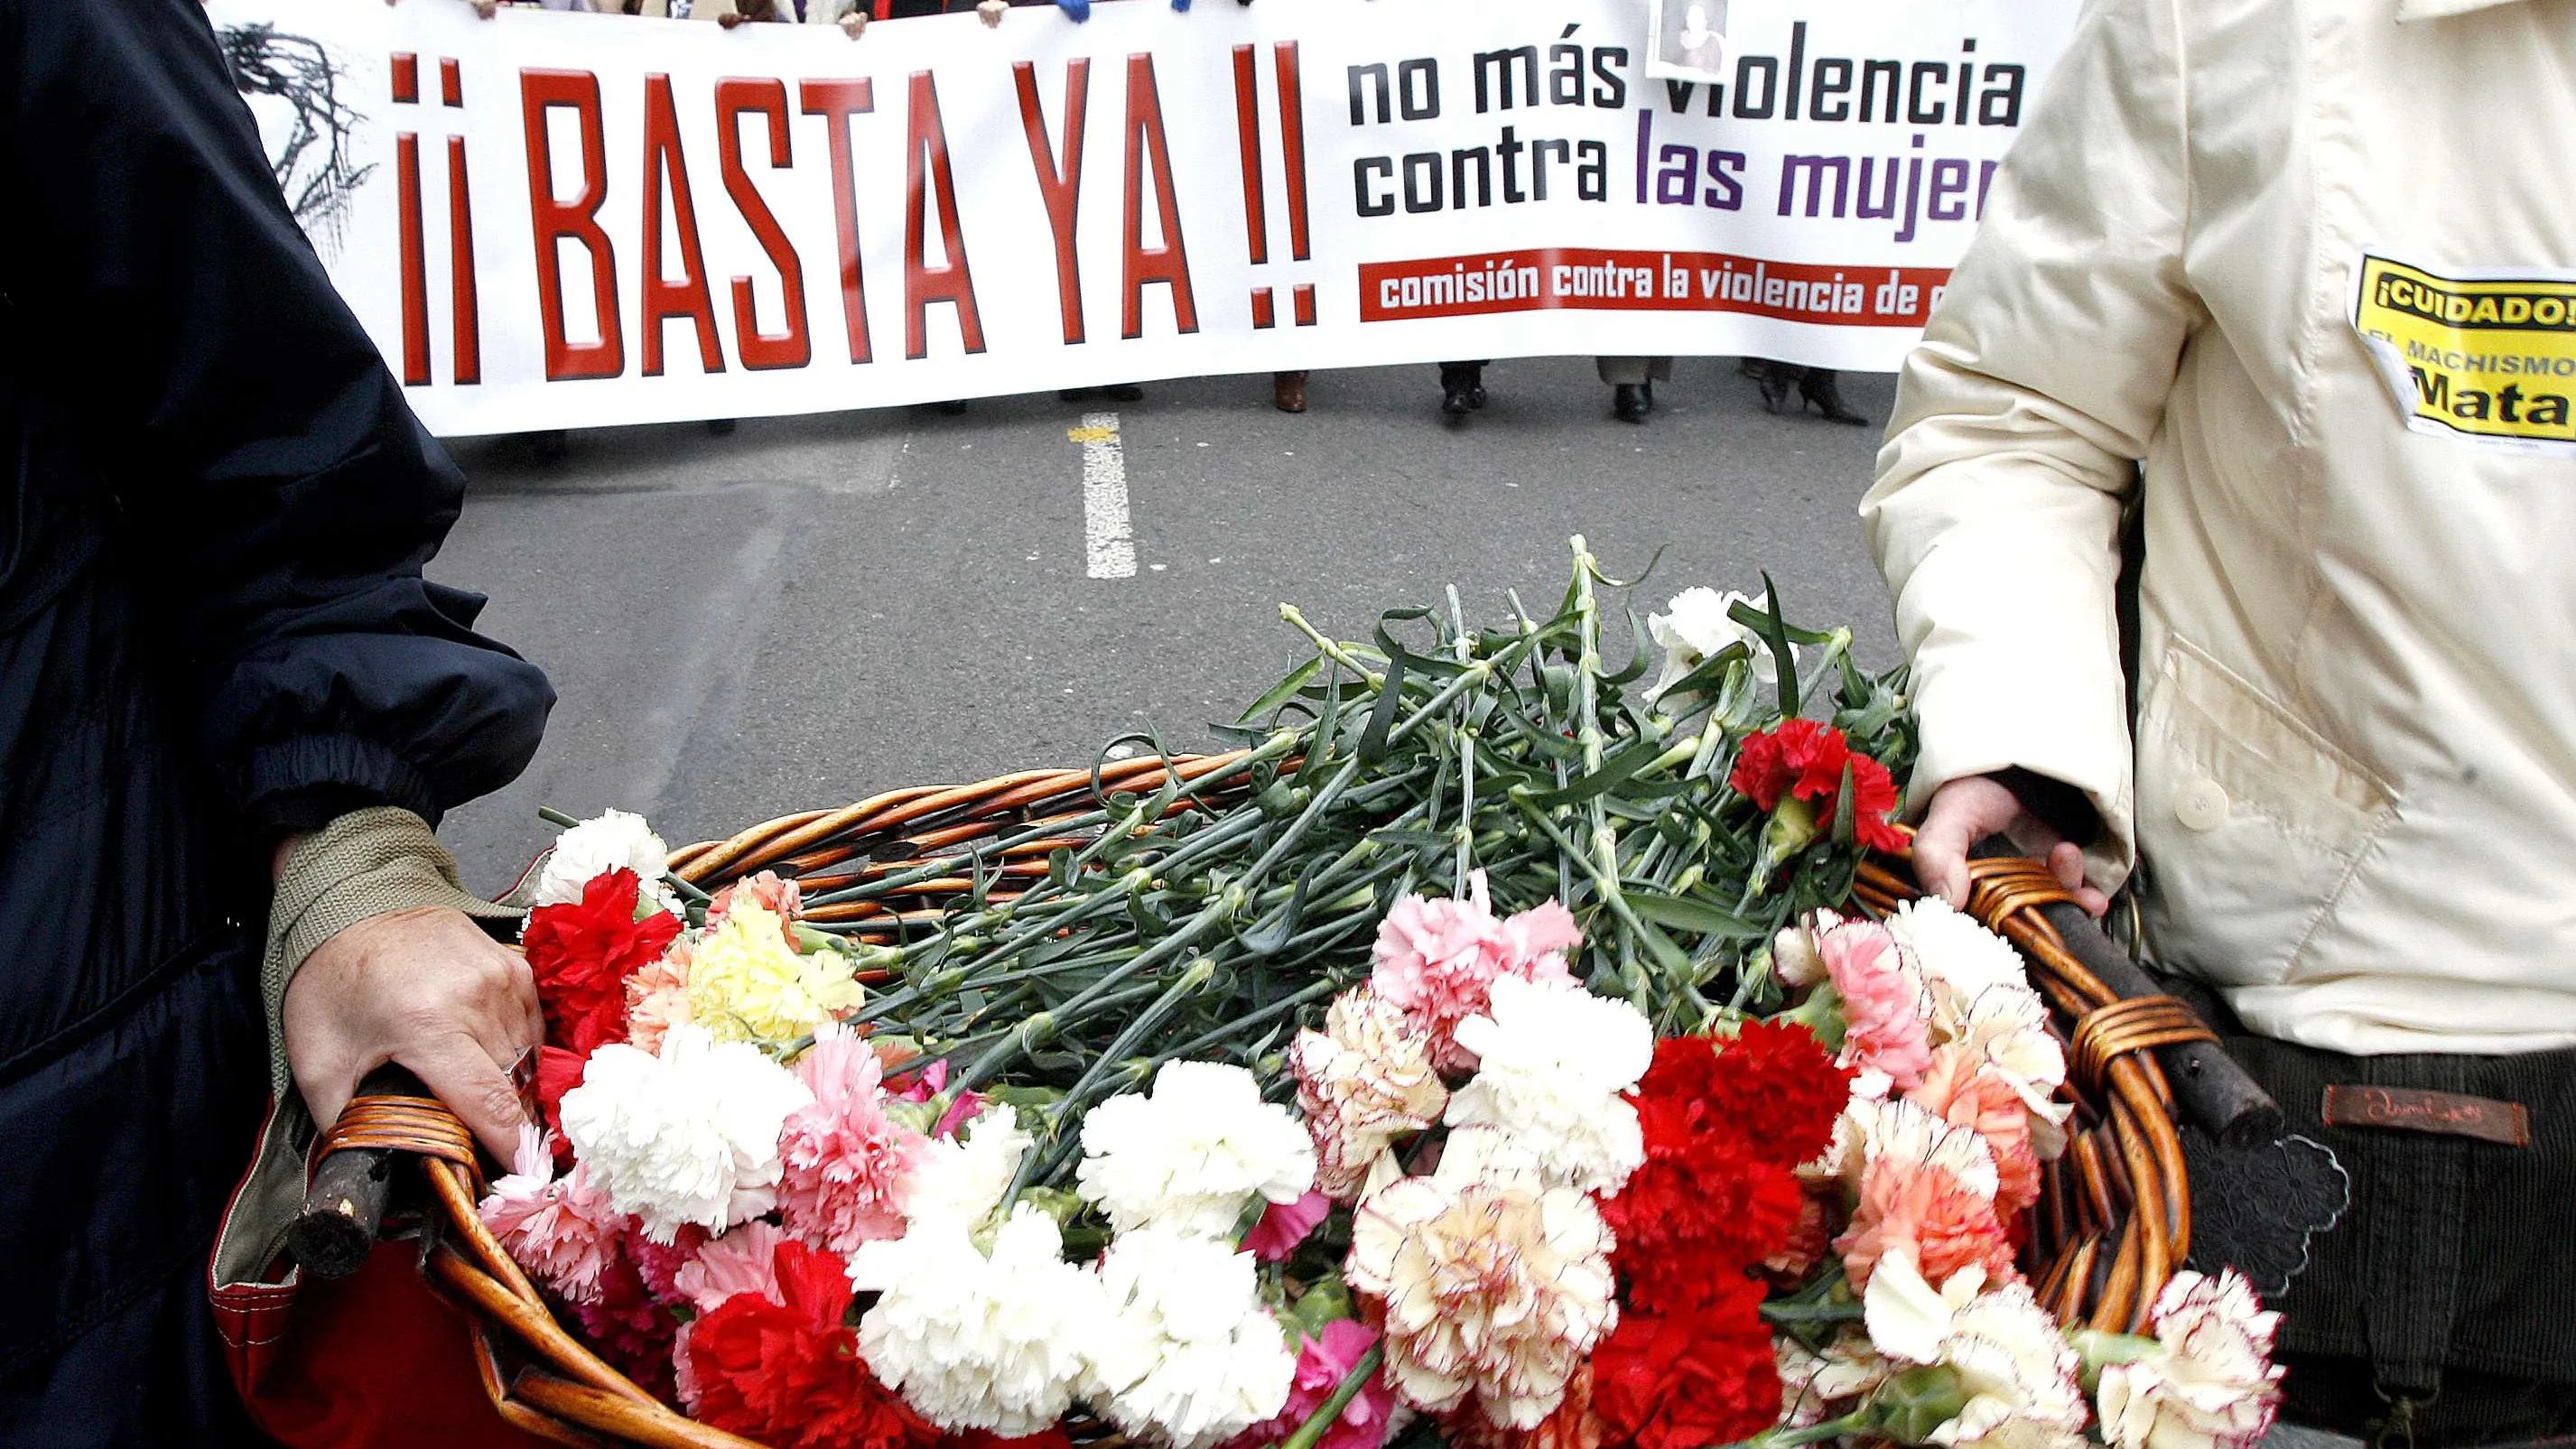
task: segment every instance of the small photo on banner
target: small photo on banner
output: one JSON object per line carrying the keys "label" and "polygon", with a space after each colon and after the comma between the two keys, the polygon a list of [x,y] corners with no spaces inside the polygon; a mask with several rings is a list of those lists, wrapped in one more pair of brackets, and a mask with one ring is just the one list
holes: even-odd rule
{"label": "small photo on banner", "polygon": [[1648,0],[1650,41],[1645,69],[1649,78],[1714,83],[1726,80],[1728,0]]}

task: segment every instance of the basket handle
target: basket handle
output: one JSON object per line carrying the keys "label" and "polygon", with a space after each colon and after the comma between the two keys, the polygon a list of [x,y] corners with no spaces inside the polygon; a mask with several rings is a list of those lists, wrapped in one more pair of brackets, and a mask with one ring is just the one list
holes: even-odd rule
{"label": "basket handle", "polygon": [[[2228,1146],[2243,1147],[2272,1141],[2281,1134],[2284,1118],[2278,1103],[2220,1047],[2214,1036],[2156,981],[2049,875],[2044,864],[2023,858],[2018,850],[1997,837],[1972,852],[1973,914],[1999,927],[2003,917],[2022,913],[2043,924],[2058,946],[2098,985],[2085,1018],[2092,1030],[2079,1032],[2082,1058],[2098,1062],[2127,1050],[2153,1049],[2175,1098],[2192,1120]],[[2159,1005],[2142,1010],[2150,999]]]}
{"label": "basket handle", "polygon": [[287,1251],[304,1270],[322,1279],[346,1278],[365,1263],[377,1238],[391,1191],[397,1159],[404,1152],[455,1162],[470,1171],[475,1167],[473,1143],[463,1127],[408,1070],[388,1064],[369,1073],[325,1136],[303,1206],[287,1230]]}

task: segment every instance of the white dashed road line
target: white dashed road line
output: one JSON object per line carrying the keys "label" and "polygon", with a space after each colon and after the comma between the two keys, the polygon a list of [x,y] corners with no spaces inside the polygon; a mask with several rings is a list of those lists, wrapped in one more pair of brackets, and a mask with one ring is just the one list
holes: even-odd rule
{"label": "white dashed road line", "polygon": [[1096,579],[1133,578],[1138,568],[1131,534],[1126,475],[1118,413],[1102,412],[1086,414],[1080,427],[1068,431],[1069,439],[1082,445],[1084,452],[1084,516],[1088,577]]}

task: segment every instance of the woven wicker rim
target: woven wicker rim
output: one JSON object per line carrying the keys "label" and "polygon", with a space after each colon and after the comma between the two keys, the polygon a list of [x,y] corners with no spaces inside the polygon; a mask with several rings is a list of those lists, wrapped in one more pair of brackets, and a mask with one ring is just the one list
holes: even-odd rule
{"label": "woven wicker rim", "polygon": [[[2015,945],[2048,1005],[2071,1067],[2064,1095],[2075,1103],[2067,1153],[2048,1165],[2022,1260],[2041,1302],[2067,1326],[2135,1332],[2190,1249],[2190,1203],[2172,1092],[2151,1048],[2213,1037],[2184,1004],[2171,997],[2119,998],[2076,958],[2041,909],[2072,898],[2037,861],[1998,859],[1972,862],[1969,913]],[[347,1145],[395,1146],[419,1156],[437,1208],[424,1239],[422,1270],[433,1287],[470,1320],[482,1384],[510,1424],[553,1441],[596,1449],[601,1442],[667,1449],[762,1449],[753,1442],[686,1418],[654,1399],[571,1335],[474,1211],[484,1186],[462,1127],[438,1105],[409,1098],[361,1098],[332,1134]],[[839,809],[801,812],[673,852],[671,870],[695,886],[711,890],[769,868],[819,891],[909,868],[923,857],[1080,815],[1111,789],[1148,794],[1173,778],[1192,781],[1239,761],[1240,753],[1205,757],[1143,757],[1088,770],[1028,770],[969,785],[898,789]],[[892,934],[936,920],[942,900],[975,885],[961,878],[923,882],[896,900],[863,902],[830,919],[868,934]],[[1893,857],[1861,865],[1853,900],[1880,915],[1919,895],[1906,860]],[[1041,876],[1056,839],[1008,850],[998,866],[1003,878]]]}

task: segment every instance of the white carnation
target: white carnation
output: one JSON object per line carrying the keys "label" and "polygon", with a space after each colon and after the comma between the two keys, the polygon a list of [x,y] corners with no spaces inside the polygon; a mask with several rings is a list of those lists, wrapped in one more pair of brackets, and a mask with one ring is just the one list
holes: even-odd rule
{"label": "white carnation", "polygon": [[2082,1449],[2088,1415],[2080,1379],[2080,1359],[2026,1284],[2016,1283],[1986,1292],[1984,1271],[1975,1264],[1959,1269],[1937,1290],[1926,1283],[1907,1256],[1891,1255],[1878,1264],[1863,1295],[1869,1339],[1882,1354],[1901,1361],[1947,1366],[1965,1400],[1956,1416],[1933,1431],[1928,1442],[1957,1449]]}
{"label": "white carnation", "polygon": [[1953,1039],[1976,1004],[1993,991],[2032,995],[2023,958],[2009,942],[1937,897],[1926,897],[1902,905],[1884,923],[1932,989],[1934,1044]]}
{"label": "white carnation", "polygon": [[985,1430],[1003,1438],[1025,1438],[1061,1420],[1089,1364],[1089,1348],[1107,1328],[1107,1305],[1097,1276],[1063,1260],[1060,1231],[1052,1218],[1023,1203],[996,1233],[990,1256],[976,1249],[965,1228],[953,1221],[925,1223],[901,1239],[863,1243],[851,1262],[854,1286],[881,1295],[858,1325],[862,1354],[871,1370],[925,1418],[946,1431]]}
{"label": "white carnation", "polygon": [[641,815],[613,809],[563,832],[549,853],[540,874],[533,903],[539,905],[578,903],[589,880],[623,867],[634,872],[642,883],[647,900],[659,896],[667,910],[677,904],[663,884],[670,851]]}
{"label": "white carnation", "polygon": [[2269,1358],[2280,1315],[2264,1310],[2246,1280],[2231,1268],[2216,1279],[2190,1270],[2175,1274],[2160,1293],[2151,1316],[2158,1347],[2137,1362],[2105,1366],[2100,1374],[2099,1395],[2103,1438],[2117,1449],[2252,1449],[2270,1429],[2282,1397],[2279,1368]]}
{"label": "white carnation", "polygon": [[1658,696],[1714,656],[1739,643],[1748,647],[1753,668],[1768,672],[1772,655],[1760,637],[1730,616],[1735,603],[1760,603],[1741,592],[1720,592],[1702,585],[1684,590],[1669,601],[1666,613],[1649,615],[1648,628],[1653,641],[1665,651],[1665,661],[1651,692]]}
{"label": "white carnation", "polygon": [[1243,1212],[1256,1195],[1273,1203],[1293,1203],[1314,1185],[1315,1159],[1311,1137],[1289,1109],[1263,1101],[1256,1077],[1242,1067],[1172,1060],[1158,1071],[1150,1095],[1124,1094],[1098,1104],[1084,1118],[1081,1139],[1086,1155],[1077,1170],[1078,1192],[1100,1207],[1118,1232],[1156,1225],[1231,1240]]}
{"label": "white carnation", "polygon": [[1653,1025],[1628,1002],[1595,995],[1577,984],[1541,984],[1506,975],[1493,982],[1486,1014],[1464,1020],[1455,1033],[1459,1044],[1478,1054],[1478,1075],[1452,1095],[1444,1120],[1453,1127],[1489,1126],[1500,1130],[1536,1158],[1549,1183],[1601,1194],[1615,1193],[1645,1158],[1636,1108],[1620,1095],[1637,1083],[1653,1060]]}
{"label": "white carnation", "polygon": [[2079,1356],[2066,1342],[2054,1318],[2039,1306],[2027,1285],[2015,1284],[1977,1296],[1952,1317],[1941,1358],[1956,1374],[1968,1398],[1960,1413],[1929,1436],[1932,1444],[1961,1449],[2083,1449],[2089,1415],[2081,1385]]}
{"label": "white carnation", "polygon": [[974,1232],[999,1206],[1032,1143],[1010,1105],[993,1103],[960,1128],[955,1139],[931,1139],[906,1185],[905,1212],[908,1223],[917,1226],[952,1225],[962,1232]]}
{"label": "white carnation", "polygon": [[1117,1235],[1098,1266],[1111,1317],[1093,1352],[1093,1368],[1084,1395],[1110,1422],[1132,1435],[1149,1436],[1176,1449],[1207,1449],[1279,1414],[1288,1400],[1297,1361],[1276,1318],[1262,1305],[1253,1258],[1223,1241],[1156,1225]]}
{"label": "white carnation", "polygon": [[1992,1148],[1975,1129],[1955,1125],[1910,1100],[1900,1099],[1854,1103],[1846,1109],[1846,1119],[1856,1131],[1856,1149],[1845,1156],[1844,1172],[1856,1185],[1859,1174],[1869,1163],[1885,1160],[1943,1168],[1964,1187],[1991,1200],[1999,1189],[2000,1173]]}
{"label": "white carnation", "polygon": [[782,1170],[777,1141],[786,1116],[814,1102],[810,1090],[791,1072],[746,1043],[716,1043],[703,1028],[682,1025],[665,1034],[659,1057],[624,1042],[601,1047],[587,1060],[582,1083],[564,1095],[561,1112],[564,1129],[590,1179],[620,1212],[637,1215],[649,1236],[667,1245],[687,1223],[716,1232],[772,1209]]}
{"label": "white carnation", "polygon": [[2073,1103],[2056,1095],[2067,1075],[2064,1048],[2049,1026],[2048,1008],[2032,989],[2015,982],[1992,986],[1978,996],[1958,1025],[1955,1039],[1980,1053],[1991,1067],[2015,1088],[2030,1116],[2030,1132],[2035,1152],[2044,1161],[2057,1159],[2069,1144],[2064,1126],[2073,1111]]}

